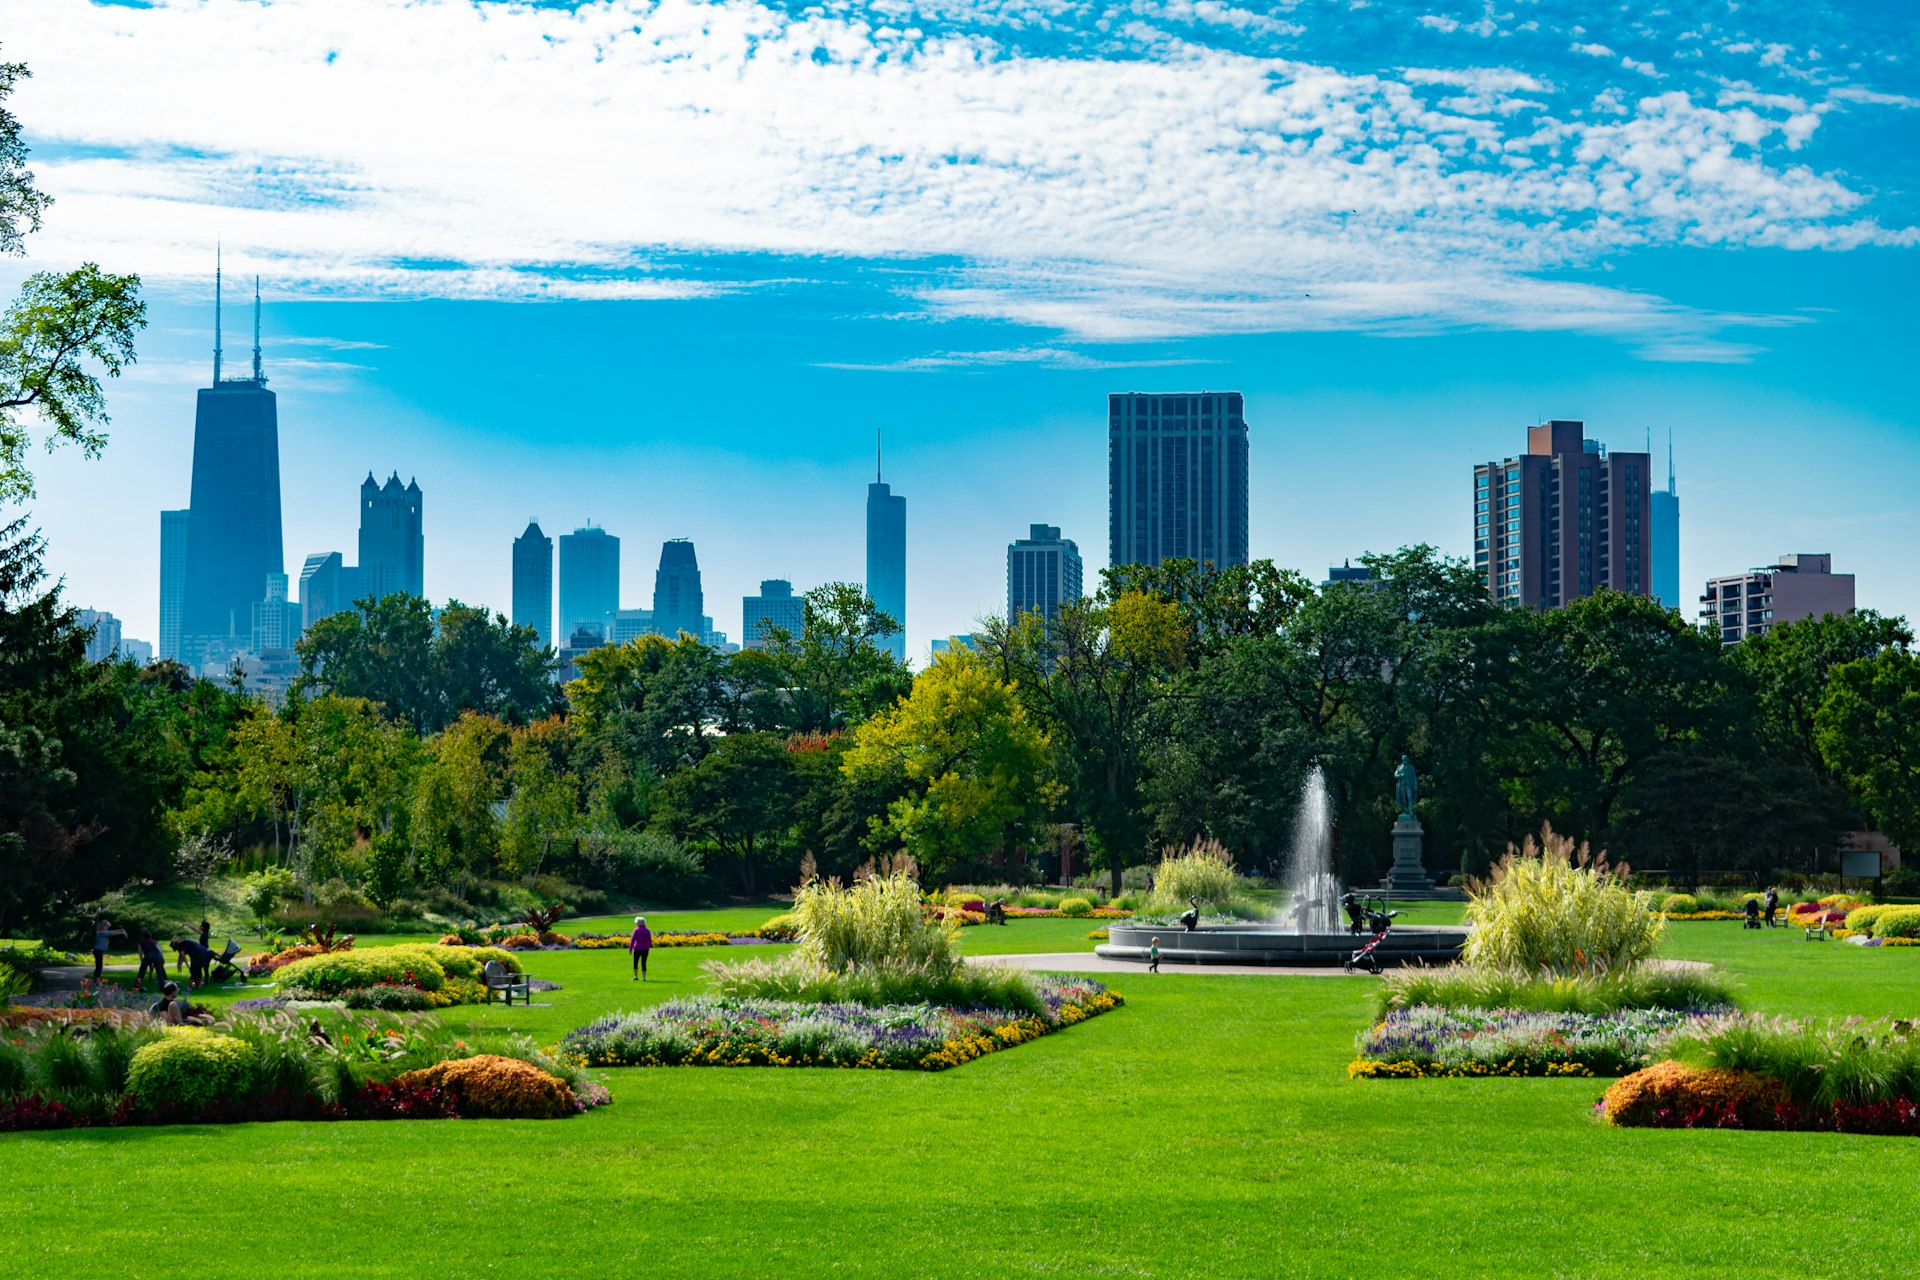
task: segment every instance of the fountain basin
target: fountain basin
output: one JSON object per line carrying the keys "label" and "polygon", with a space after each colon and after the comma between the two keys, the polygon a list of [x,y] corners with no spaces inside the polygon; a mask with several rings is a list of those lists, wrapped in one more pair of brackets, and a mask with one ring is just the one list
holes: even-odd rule
{"label": "fountain basin", "polygon": [[[1298,966],[1338,966],[1369,941],[1372,935],[1341,932],[1300,932],[1275,925],[1256,924],[1204,927],[1188,933],[1177,926],[1145,926],[1116,921],[1109,928],[1108,942],[1095,947],[1096,954],[1107,958],[1145,962],[1152,939],[1159,938],[1162,963]],[[1374,953],[1384,965],[1413,963],[1444,964],[1457,959],[1468,935],[1464,926],[1409,926],[1393,928]]]}

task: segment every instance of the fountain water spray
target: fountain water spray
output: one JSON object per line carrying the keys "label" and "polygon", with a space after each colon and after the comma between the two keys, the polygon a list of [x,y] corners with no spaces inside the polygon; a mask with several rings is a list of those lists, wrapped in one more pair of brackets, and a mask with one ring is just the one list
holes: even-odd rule
{"label": "fountain water spray", "polygon": [[1291,897],[1291,921],[1299,933],[1325,933],[1337,930],[1340,887],[1333,867],[1331,807],[1323,773],[1316,763],[1303,781],[1287,884]]}

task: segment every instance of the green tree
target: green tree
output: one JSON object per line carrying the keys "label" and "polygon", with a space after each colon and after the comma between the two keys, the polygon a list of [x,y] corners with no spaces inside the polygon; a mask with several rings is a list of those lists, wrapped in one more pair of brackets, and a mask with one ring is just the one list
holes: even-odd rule
{"label": "green tree", "polygon": [[370,701],[421,735],[435,733],[469,711],[521,724],[556,710],[558,695],[550,679],[557,660],[539,649],[533,628],[510,625],[506,618],[451,600],[436,618],[427,600],[395,592],[318,621],[297,643],[302,671],[293,684],[298,693],[324,692]]}
{"label": "green tree", "polygon": [[1172,674],[1186,667],[1193,634],[1178,605],[1144,592],[1125,590],[1116,595],[1064,604],[1052,622],[1031,613],[1012,623],[988,618],[983,654],[1001,679],[1011,682],[1058,752],[1058,776],[1067,784],[1067,808],[1079,819],[1118,894],[1124,867],[1145,858],[1148,824],[1140,792],[1150,743],[1148,729],[1157,701],[1165,695]]}
{"label": "green tree", "polygon": [[510,792],[506,805],[501,842],[502,867],[512,875],[530,876],[540,872],[558,842],[572,842],[580,834],[579,781],[567,768],[568,752],[566,721],[554,718],[514,732],[508,750],[508,777]]}
{"label": "green tree", "polygon": [[1751,679],[1757,701],[1757,729],[1766,748],[1785,753],[1815,768],[1827,768],[1817,740],[1816,716],[1825,699],[1833,670],[1852,661],[1873,659],[1885,649],[1909,647],[1914,637],[1902,618],[1886,618],[1868,609],[1783,623],[1728,650],[1732,661]]}
{"label": "green tree", "polygon": [[1043,818],[1062,791],[1052,779],[1048,737],[1032,722],[1011,685],[997,678],[984,660],[965,650],[938,654],[930,667],[915,679],[909,696],[855,728],[842,767],[852,779],[905,779],[911,789],[873,823],[875,830],[904,846],[926,874],[939,878],[957,864],[981,860],[994,849],[1010,862],[1018,828]]}
{"label": "green tree", "polygon": [[409,829],[422,876],[436,883],[451,882],[463,889],[472,878],[488,876],[495,865],[499,836],[495,806],[503,801],[510,739],[506,725],[490,717],[469,714],[434,738],[413,786]]}
{"label": "green tree", "polygon": [[803,628],[797,637],[775,627],[764,650],[744,652],[733,659],[738,672],[735,682],[758,728],[806,733],[829,733],[860,723],[906,693],[912,682],[911,672],[879,643],[898,628],[898,622],[877,607],[858,584],[833,582],[805,593]]}
{"label": "green tree", "polygon": [[768,733],[743,733],[725,736],[700,762],[669,777],[661,784],[658,803],[662,818],[676,833],[704,841],[735,863],[743,893],[757,893],[765,866],[784,851],[783,837],[792,824],[792,808],[800,789],[788,746],[780,736]]}
{"label": "green tree", "polygon": [[734,727],[732,694],[728,682],[725,656],[685,633],[673,640],[650,634],[621,644],[598,647],[577,659],[579,678],[568,685],[565,693],[589,743],[606,746],[633,768],[641,768],[662,776],[703,759],[712,748],[716,733]]}
{"label": "green tree", "polygon": [[[98,376],[116,377],[134,358],[134,336],[146,321],[137,276],[108,274],[89,262],[67,273],[40,272],[29,276],[0,321],[0,502],[29,500],[35,495],[34,477],[25,460],[35,425],[44,428],[47,449],[67,442],[78,445],[88,457],[97,457],[105,447],[108,421]],[[4,105],[18,83],[31,74],[22,63],[0,63],[0,253],[21,254],[26,234],[38,229],[49,198],[35,186],[19,122]]]}
{"label": "green tree", "polygon": [[1902,848],[1920,848],[1920,658],[1905,650],[1888,648],[1871,659],[1857,659],[1832,670],[1827,693],[1815,717],[1815,735],[1824,761],[1862,798],[1877,827]]}

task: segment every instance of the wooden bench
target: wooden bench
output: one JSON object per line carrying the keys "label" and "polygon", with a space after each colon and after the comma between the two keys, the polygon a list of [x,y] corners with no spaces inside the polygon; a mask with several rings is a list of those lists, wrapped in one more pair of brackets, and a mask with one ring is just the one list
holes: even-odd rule
{"label": "wooden bench", "polygon": [[531,1004],[531,993],[530,980],[524,975],[515,973],[496,960],[488,960],[483,969],[483,981],[486,991],[486,1003],[491,1003],[495,992],[502,992],[506,1005],[511,1006],[515,993],[520,995],[524,1003]]}
{"label": "wooden bench", "polygon": [[1805,940],[1829,940],[1832,935],[1831,925],[1823,918],[1818,922],[1804,925]]}

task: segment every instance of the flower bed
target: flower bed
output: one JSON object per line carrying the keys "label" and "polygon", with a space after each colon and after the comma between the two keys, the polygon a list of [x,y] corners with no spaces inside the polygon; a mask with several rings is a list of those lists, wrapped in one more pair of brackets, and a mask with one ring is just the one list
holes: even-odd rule
{"label": "flower bed", "polygon": [[1003,909],[1007,919],[1030,918],[1124,919],[1133,917],[1132,910],[1095,906],[1087,910],[1069,912],[1056,908],[1022,907],[1007,907]]}
{"label": "flower bed", "polygon": [[1042,1036],[1118,1007],[1123,999],[1090,979],[1041,976],[1035,980],[1045,1008],[1040,1014],[985,1008],[962,1009],[922,1005],[829,1004],[705,997],[671,1001],[639,1013],[610,1015],[566,1035],[561,1050],[592,1066],[792,1066],[941,1070]]}
{"label": "flower bed", "polygon": [[1350,1076],[1369,1078],[1413,1078],[1467,1075],[1545,1076],[1558,1075],[1625,1075],[1654,1061],[1674,1034],[1694,1024],[1695,1015],[1667,1009],[1641,1009],[1596,1015],[1509,1010],[1469,1010],[1419,1006],[1391,1011],[1356,1039],[1358,1059],[1348,1067]]}
{"label": "flower bed", "polygon": [[0,1131],[90,1126],[301,1120],[479,1117],[554,1118],[606,1104],[611,1095],[572,1059],[541,1050],[525,1038],[511,1039],[483,1057],[430,1018],[304,1009],[233,1013],[208,1027],[159,1027],[147,1019],[69,1036],[61,1026],[30,1025],[0,1042]]}
{"label": "flower bed", "polygon": [[1611,1124],[1624,1127],[1741,1128],[1837,1131],[1920,1136],[1920,1028],[1905,1020],[1838,1019],[1821,1021],[1745,1016],[1705,1018],[1669,1043],[1670,1057],[1617,1082],[1600,1102],[1599,1113]]}

